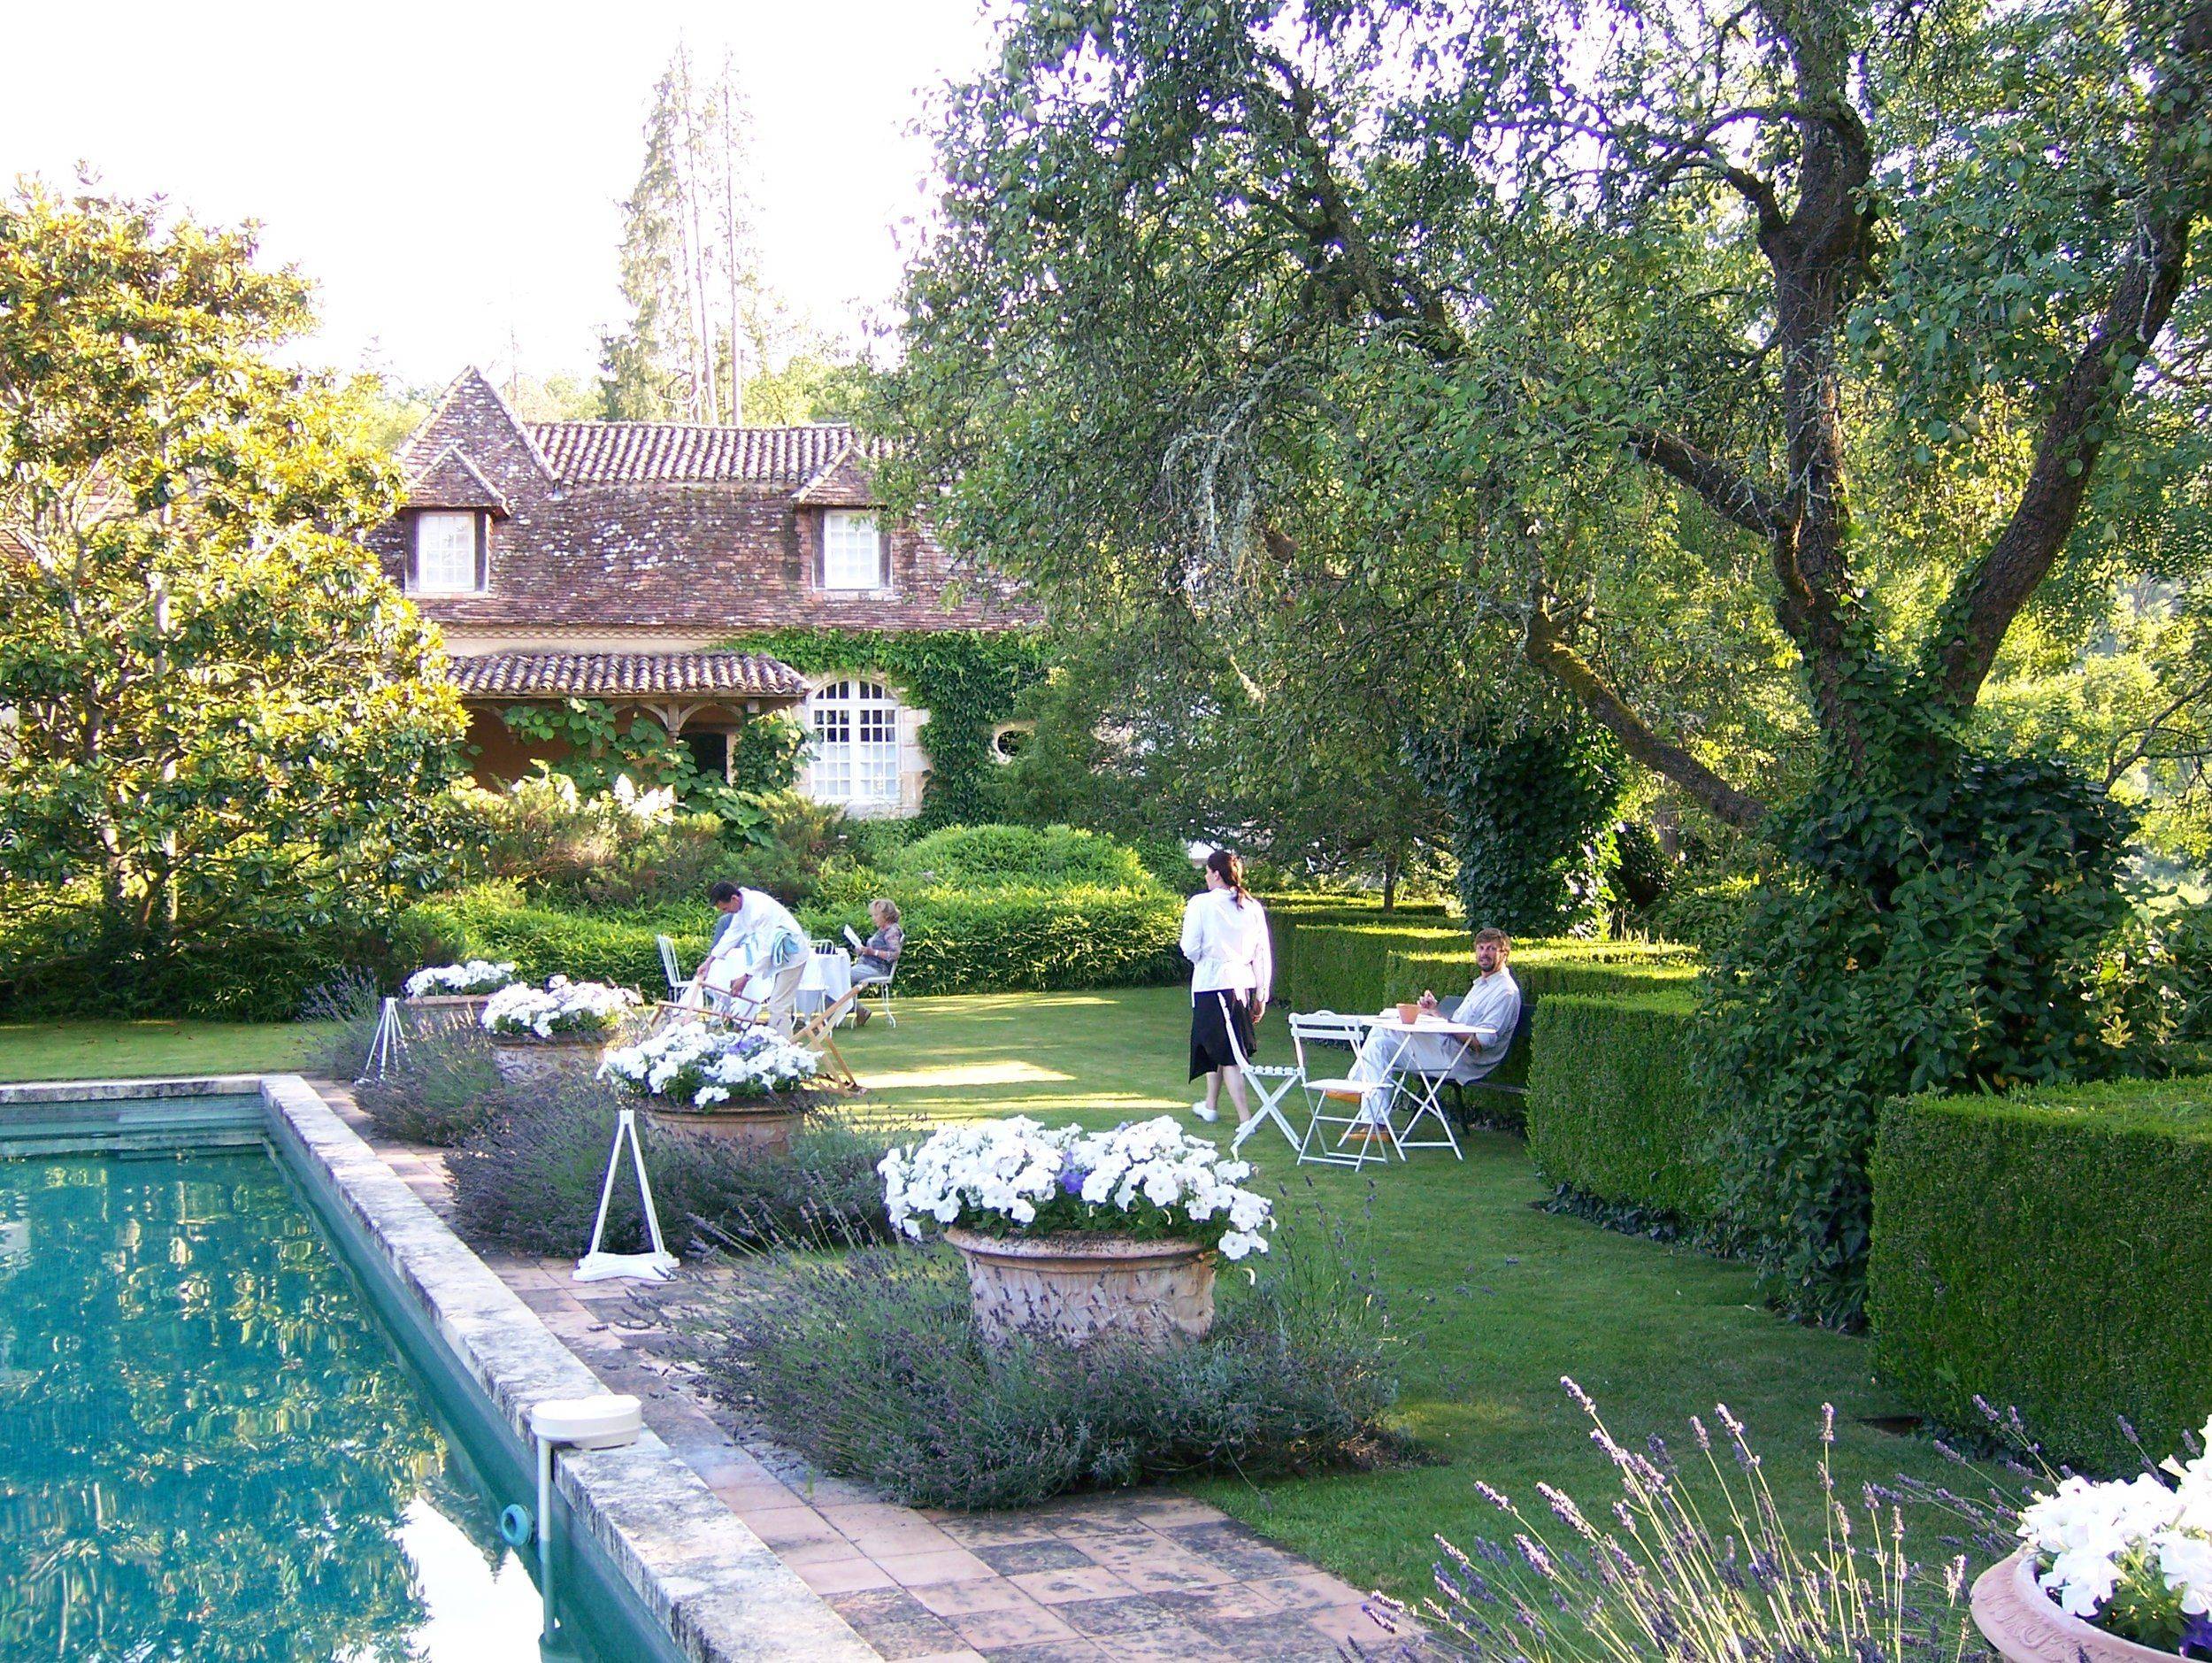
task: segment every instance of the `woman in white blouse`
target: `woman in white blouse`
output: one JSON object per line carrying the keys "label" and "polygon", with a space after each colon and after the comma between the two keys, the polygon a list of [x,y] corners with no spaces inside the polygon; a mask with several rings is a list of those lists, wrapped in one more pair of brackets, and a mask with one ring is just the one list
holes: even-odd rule
{"label": "woman in white blouse", "polygon": [[1205,1078],[1204,1098],[1192,1106],[1199,1119],[1210,1122],[1217,1120],[1219,1095],[1225,1082],[1240,1124],[1249,1117],[1246,1089],[1236,1059],[1253,1057],[1256,1022],[1263,1012],[1271,989],[1272,965],[1271,945],[1263,908],[1245,889],[1241,858],[1226,850],[1215,850],[1205,861],[1206,890],[1187,902],[1181,932],[1181,951],[1193,962],[1190,1079]]}

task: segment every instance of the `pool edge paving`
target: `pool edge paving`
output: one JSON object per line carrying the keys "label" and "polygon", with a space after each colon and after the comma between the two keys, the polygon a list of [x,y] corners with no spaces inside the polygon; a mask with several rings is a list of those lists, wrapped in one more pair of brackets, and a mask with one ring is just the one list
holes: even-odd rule
{"label": "pool edge paving", "polygon": [[[526,1463],[528,1406],[547,1398],[594,1395],[605,1388],[503,1279],[471,1251],[302,1075],[276,1074],[155,1081],[32,1082],[0,1086],[0,1122],[12,1108],[50,1115],[57,1105],[258,1094],[278,1164],[299,1184],[357,1276],[397,1291],[507,1433],[509,1456]],[[651,1429],[627,1449],[565,1453],[557,1468],[559,1505],[668,1641],[671,1654],[703,1663],[745,1663],[795,1657],[864,1663],[880,1654],[730,1510]]]}

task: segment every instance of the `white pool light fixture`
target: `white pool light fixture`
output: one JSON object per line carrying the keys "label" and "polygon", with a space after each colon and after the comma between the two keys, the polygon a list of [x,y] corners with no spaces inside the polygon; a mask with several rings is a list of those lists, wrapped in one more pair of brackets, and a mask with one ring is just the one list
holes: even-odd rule
{"label": "white pool light fixture", "polygon": [[643,1430],[641,1400],[634,1395],[605,1393],[580,1398],[543,1400],[532,1406],[528,1418],[537,1457],[537,1511],[535,1522],[542,1608],[541,1645],[550,1645],[557,1641],[549,1524],[554,1452],[557,1447],[591,1451],[625,1447],[635,1443]]}

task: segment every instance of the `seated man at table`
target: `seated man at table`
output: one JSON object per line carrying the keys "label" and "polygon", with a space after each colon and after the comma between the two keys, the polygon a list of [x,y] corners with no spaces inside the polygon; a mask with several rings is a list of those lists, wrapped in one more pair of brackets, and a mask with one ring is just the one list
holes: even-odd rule
{"label": "seated man at table", "polygon": [[758,1006],[779,1032],[787,1035],[812,944],[804,929],[783,905],[764,892],[719,882],[710,889],[710,897],[723,916],[718,922],[710,951],[695,977],[692,988],[723,1008]]}
{"label": "seated man at table", "polygon": [[[1447,1012],[1432,990],[1425,991],[1418,1004],[1423,1017],[1441,1017],[1460,1026],[1495,1030],[1491,1043],[1463,1043],[1459,1038],[1443,1035],[1408,1035],[1402,1030],[1376,1028],[1363,1044],[1351,1077],[1382,1081],[1388,1073],[1408,1073],[1440,1077],[1462,1084],[1481,1080],[1498,1066],[1509,1051],[1521,1006],[1521,993],[1508,966],[1511,941],[1502,930],[1486,927],[1475,936],[1474,956],[1477,975],[1468,993]],[[1370,1104],[1371,1115],[1379,1105]]]}

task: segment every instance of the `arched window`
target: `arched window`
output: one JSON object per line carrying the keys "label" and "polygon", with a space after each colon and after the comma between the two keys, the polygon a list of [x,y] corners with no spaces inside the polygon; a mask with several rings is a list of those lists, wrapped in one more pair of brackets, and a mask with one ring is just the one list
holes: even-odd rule
{"label": "arched window", "polygon": [[810,793],[818,802],[850,805],[892,805],[899,800],[898,701],[887,689],[872,681],[842,681],[821,687],[808,700],[809,727],[812,735]]}

